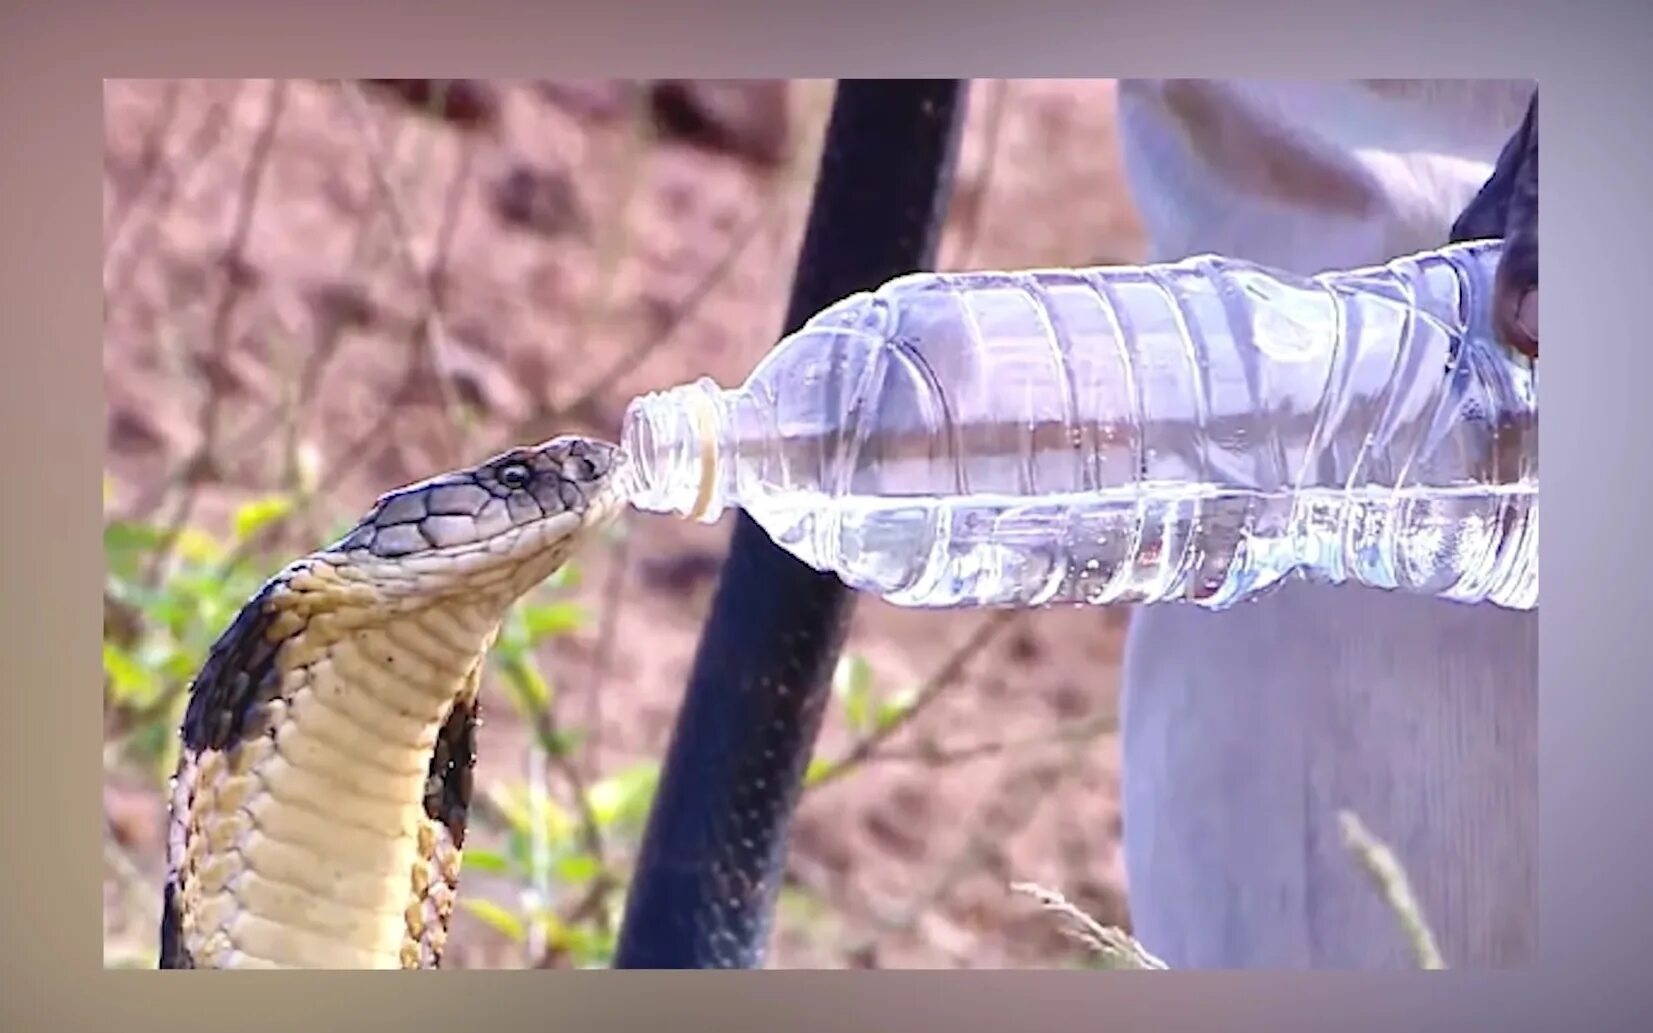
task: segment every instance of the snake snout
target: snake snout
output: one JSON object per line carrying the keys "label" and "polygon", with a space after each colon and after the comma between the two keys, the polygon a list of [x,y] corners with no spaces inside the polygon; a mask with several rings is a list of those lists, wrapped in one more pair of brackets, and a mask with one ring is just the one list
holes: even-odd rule
{"label": "snake snout", "polygon": [[573,435],[565,435],[551,439],[531,450],[541,464],[559,480],[558,497],[573,500],[569,507],[584,516],[589,523],[601,523],[613,516],[622,500],[619,473],[624,464],[624,454],[618,445],[595,438]]}
{"label": "snake snout", "polygon": [[535,450],[550,456],[559,463],[562,476],[578,483],[600,483],[612,475],[620,459],[620,448],[615,444],[595,438],[573,435],[564,435],[550,439]]}
{"label": "snake snout", "polygon": [[569,537],[590,525],[606,522],[619,507],[614,474],[621,461],[618,446],[592,438],[564,435],[536,446],[511,449],[470,468],[453,471],[385,494],[336,547],[343,552],[377,560],[402,560],[425,556],[462,555],[486,549],[498,554],[510,554],[509,543],[547,535],[553,538]]}

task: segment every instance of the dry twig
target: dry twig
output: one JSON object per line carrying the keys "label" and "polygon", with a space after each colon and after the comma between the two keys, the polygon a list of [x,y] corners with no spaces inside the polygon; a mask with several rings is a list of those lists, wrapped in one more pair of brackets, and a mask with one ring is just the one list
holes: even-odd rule
{"label": "dry twig", "polygon": [[1117,715],[1110,711],[1079,719],[1063,721],[1037,733],[1013,738],[995,739],[958,746],[944,746],[923,741],[908,748],[887,746],[866,759],[866,763],[904,762],[921,764],[933,768],[953,766],[1045,744],[1084,741],[1115,731],[1118,723]]}
{"label": "dry twig", "polygon": [[168,82],[162,101],[161,111],[146,137],[140,159],[139,179],[124,196],[116,196],[114,208],[104,230],[106,241],[118,240],[129,216],[135,211],[165,166],[165,155],[167,139],[177,115],[183,86],[179,80]]}
{"label": "dry twig", "polygon": [[586,385],[575,399],[536,416],[536,426],[566,413],[581,413],[613,387],[616,383],[671,340],[722,282],[750,244],[780,210],[773,193],[765,202],[762,209],[738,231],[717,261],[672,309],[663,328],[635,344]]}
{"label": "dry twig", "polygon": [[[317,498],[328,496],[352,472],[383,454],[395,440],[388,432],[400,412],[397,404],[417,381],[420,371],[419,361],[411,357],[404,368],[402,379],[389,394],[389,403],[371,427],[339,452],[340,458],[314,483],[286,518],[266,524],[258,533],[241,543],[221,565],[226,572],[245,560],[254,550],[263,546],[292,518],[305,516]],[[472,152],[469,143],[464,143],[460,153],[460,160],[446,192],[442,216],[435,238],[431,261],[422,279],[428,284],[439,279],[449,259],[461,204],[472,173]],[[428,338],[430,332],[441,333],[440,297],[433,289],[422,292],[420,310],[415,319],[420,338]],[[321,363],[315,363],[306,372],[306,382],[313,385],[321,374]],[[369,227],[364,227],[356,246],[365,250]],[[445,385],[445,375],[439,370],[433,374]],[[448,424],[456,432],[463,430],[455,421]],[[405,235],[401,236],[404,248],[412,249]],[[380,167],[389,160],[381,155]]]}
{"label": "dry twig", "polygon": [[[461,407],[443,361],[448,335],[442,310],[441,283],[449,241],[440,232],[429,261],[422,264],[415,250],[407,208],[390,173],[388,155],[371,122],[369,105],[358,83],[347,81],[341,84],[350,112],[362,141],[378,192],[384,204],[407,273],[419,287],[422,297],[422,311],[416,343],[423,353],[446,416],[445,427],[449,434],[450,459],[456,461],[466,453],[466,437]],[[461,168],[468,173],[470,146],[461,144]],[[457,221],[458,199],[450,197],[450,219]]]}
{"label": "dry twig", "polygon": [[[272,82],[263,119],[245,167],[235,217],[223,260],[225,280],[212,316],[208,338],[211,351],[204,364],[214,368],[221,365],[231,346],[231,320],[247,288],[245,256],[275,135],[285,107],[289,83],[279,79]],[[200,480],[195,474],[210,468],[216,459],[224,392],[209,378],[199,416],[201,439],[191,458],[186,461],[185,490],[174,513],[167,525],[144,577],[150,587],[157,583],[170,560],[174,545],[188,523],[197,500]]]}
{"label": "dry twig", "polygon": [[[171,168],[161,175],[153,204],[149,206],[147,218],[135,220],[141,197],[135,197],[125,214],[106,232],[103,282],[107,307],[112,308],[123,299],[137,269],[141,267],[155,241],[158,224],[180,194],[186,193],[202,170],[209,167],[205,157],[222,139],[232,120],[232,116],[246,83],[238,82],[229,97],[210,111]],[[130,247],[122,248],[128,236],[137,233]],[[124,254],[125,260],[117,265],[117,259]]]}
{"label": "dry twig", "polygon": [[1003,610],[990,613],[957,648],[945,659],[916,692],[912,703],[893,720],[880,726],[859,740],[811,781],[810,788],[818,788],[843,777],[875,755],[885,743],[924,711],[954,683],[970,661],[989,645],[995,637],[1011,625],[1020,615],[1020,611]]}
{"label": "dry twig", "polygon": [[996,847],[1030,825],[1047,797],[1042,788],[1072,769],[1082,759],[1081,740],[1062,743],[1063,755],[1059,760],[1037,759],[1021,764],[1003,777],[990,797],[975,809],[966,826],[972,830],[958,850],[943,864],[940,871],[925,890],[916,895],[894,914],[873,915],[873,931],[845,949],[843,953],[852,957],[869,954],[879,937],[909,931],[965,878],[979,869],[990,857]]}
{"label": "dry twig", "polygon": [[1367,872],[1399,922],[1420,968],[1432,970],[1445,969],[1445,963],[1403,868],[1392,851],[1374,836],[1351,811],[1339,811],[1338,817],[1345,846]]}

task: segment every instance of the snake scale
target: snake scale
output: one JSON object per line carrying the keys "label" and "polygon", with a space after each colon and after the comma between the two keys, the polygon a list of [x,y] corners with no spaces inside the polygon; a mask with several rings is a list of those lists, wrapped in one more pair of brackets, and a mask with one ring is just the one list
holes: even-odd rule
{"label": "snake scale", "polygon": [[167,868],[159,946],[161,968],[437,968],[441,962],[459,882],[475,760],[479,689],[484,663],[509,607],[558,568],[623,507],[618,448],[589,438],[561,437],[384,494],[341,540],[284,566],[247,602],[215,642],[190,688],[169,807]]}

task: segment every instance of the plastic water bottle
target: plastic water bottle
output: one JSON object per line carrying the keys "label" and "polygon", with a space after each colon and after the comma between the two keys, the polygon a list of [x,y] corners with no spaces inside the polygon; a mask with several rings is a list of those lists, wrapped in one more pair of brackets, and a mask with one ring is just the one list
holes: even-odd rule
{"label": "plastic water bottle", "polygon": [[900,605],[939,607],[1185,602],[1222,609],[1294,576],[1530,610],[1538,597],[1538,464],[1535,366],[1496,339],[1487,315],[1500,242],[1461,244],[1371,268],[1301,277],[1215,256],[1140,267],[908,275],[829,307],[770,352],[742,386],[728,390],[706,379],[635,399],[621,431],[635,507],[711,522],[736,505],[800,560]]}

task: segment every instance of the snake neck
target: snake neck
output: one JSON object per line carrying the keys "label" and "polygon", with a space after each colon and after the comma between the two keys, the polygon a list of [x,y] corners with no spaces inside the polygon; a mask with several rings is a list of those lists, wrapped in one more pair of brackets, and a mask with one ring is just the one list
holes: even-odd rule
{"label": "snake neck", "polygon": [[273,647],[269,674],[216,714],[215,728],[235,728],[239,734],[186,741],[173,796],[172,874],[180,947],[194,967],[431,968],[440,964],[457,889],[469,802],[481,670],[505,606],[489,595],[435,601],[422,607],[370,605],[365,597],[305,582],[314,574],[301,570],[265,596],[244,634]]}

